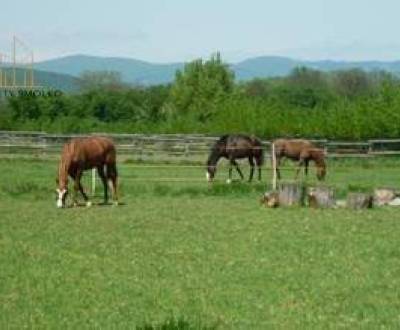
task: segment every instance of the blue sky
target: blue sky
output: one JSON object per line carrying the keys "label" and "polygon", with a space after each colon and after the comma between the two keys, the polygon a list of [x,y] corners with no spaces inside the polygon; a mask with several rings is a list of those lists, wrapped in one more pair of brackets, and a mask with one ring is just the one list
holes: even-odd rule
{"label": "blue sky", "polygon": [[15,0],[2,3],[0,10],[0,51],[10,51],[12,35],[17,35],[33,49],[37,60],[74,54],[129,57],[155,62],[174,62],[209,56],[212,52],[220,51],[225,61],[236,62],[252,56],[279,55],[305,59],[386,60],[400,59],[400,18],[400,1],[390,0],[328,0],[249,0],[245,1],[225,0],[203,0],[199,1],[181,0],[116,0],[112,1],[74,0],[41,0],[29,1]]}

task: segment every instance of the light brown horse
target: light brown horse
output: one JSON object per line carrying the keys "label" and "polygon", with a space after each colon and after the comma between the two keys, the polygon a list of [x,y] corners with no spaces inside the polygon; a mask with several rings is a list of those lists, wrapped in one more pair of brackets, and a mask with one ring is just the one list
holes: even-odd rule
{"label": "light brown horse", "polygon": [[118,203],[117,186],[116,151],[114,144],[110,139],[103,137],[89,137],[87,138],[74,138],[63,146],[58,172],[57,185],[57,207],[64,207],[68,191],[68,177],[70,176],[74,181],[74,194],[73,198],[75,206],[77,203],[77,194],[79,190],[88,206],[92,205],[91,204],[87,195],[84,191],[80,181],[84,170],[96,168],[104,186],[104,202],[108,203],[108,194],[107,183],[109,183],[112,190],[113,199],[116,204]]}
{"label": "light brown horse", "polygon": [[323,149],[317,147],[311,142],[307,140],[301,139],[278,139],[273,142],[275,151],[276,163],[276,168],[278,179],[282,178],[281,176],[279,168],[282,158],[287,158],[298,162],[295,178],[296,180],[300,171],[301,167],[304,167],[304,172],[307,177],[309,162],[314,161],[316,167],[318,180],[322,180],[326,177],[326,172],[325,153]]}

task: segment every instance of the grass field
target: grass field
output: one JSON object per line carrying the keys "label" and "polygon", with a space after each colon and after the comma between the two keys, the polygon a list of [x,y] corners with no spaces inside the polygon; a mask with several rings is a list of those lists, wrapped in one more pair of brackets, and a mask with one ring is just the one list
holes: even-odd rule
{"label": "grass field", "polygon": [[[69,208],[60,210],[55,207],[55,184],[56,162],[0,159],[0,328],[133,328],[148,325],[160,325],[171,319],[184,320],[189,328],[254,329],[277,328],[287,329],[332,328],[400,328],[400,250],[399,246],[400,208],[382,208],[356,212],[351,210],[276,209],[267,209],[260,206],[258,201],[265,188],[264,184],[235,183],[229,186],[219,182],[210,188],[205,181],[204,168],[146,167],[126,163],[120,165],[122,205]],[[341,161],[330,163],[327,183],[337,188],[340,197],[350,190],[368,190],[378,186],[400,186],[400,162],[396,160],[366,161]],[[217,176],[222,180],[227,175],[221,169]],[[100,188],[94,200],[101,201]]]}

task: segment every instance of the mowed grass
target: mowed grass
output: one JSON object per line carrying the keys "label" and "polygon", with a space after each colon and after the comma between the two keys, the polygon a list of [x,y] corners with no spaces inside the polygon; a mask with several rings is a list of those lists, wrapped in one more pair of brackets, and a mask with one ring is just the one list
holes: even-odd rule
{"label": "mowed grass", "polygon": [[[398,241],[400,230],[400,208],[382,208],[356,212],[349,210],[316,210],[304,208],[280,209],[266,209],[258,204],[266,184],[235,183],[229,186],[219,181],[212,188],[205,182],[204,168],[149,167],[144,168],[134,164],[120,164],[122,206],[100,206],[56,209],[54,192],[56,163],[41,161],[0,160],[0,328],[133,328],[148,325],[161,325],[172,319],[183,320],[192,328],[251,329],[280,328],[398,328],[400,324],[400,253]],[[379,162],[333,162],[330,166],[327,184],[337,187],[343,195],[346,190],[368,190],[376,186],[398,186],[400,182],[400,164],[396,159]],[[222,168],[217,175],[221,180],[227,177]],[[101,189],[97,190],[95,201],[101,201]]]}

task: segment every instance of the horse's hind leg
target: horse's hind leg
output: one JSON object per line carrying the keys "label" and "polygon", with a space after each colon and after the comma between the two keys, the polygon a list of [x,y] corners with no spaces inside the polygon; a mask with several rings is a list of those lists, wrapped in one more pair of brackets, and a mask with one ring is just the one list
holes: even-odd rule
{"label": "horse's hind leg", "polygon": [[277,179],[280,180],[281,178],[281,174],[280,169],[281,159],[280,157],[276,157],[276,166],[275,170],[276,170]]}
{"label": "horse's hind leg", "polygon": [[304,165],[304,170],[305,176],[307,179],[308,175],[309,161],[307,160],[305,160]]}
{"label": "horse's hind leg", "polygon": [[256,157],[256,164],[258,171],[258,180],[261,181],[261,174],[262,158],[260,157]]}
{"label": "horse's hind leg", "polygon": [[102,181],[104,189],[104,203],[107,204],[108,202],[108,188],[107,179],[104,170],[104,166],[98,166],[97,168],[98,174],[100,177]]}
{"label": "horse's hind leg", "polygon": [[115,204],[118,204],[118,200],[117,181],[117,177],[118,177],[116,165],[117,164],[113,163],[111,164],[107,164],[106,170],[107,172],[107,178],[110,184],[110,185],[112,192],[113,200]]}
{"label": "horse's hind leg", "polygon": [[253,178],[254,172],[254,168],[255,164],[252,156],[251,156],[247,159],[249,160],[250,168],[249,180],[247,181],[251,182]]}

